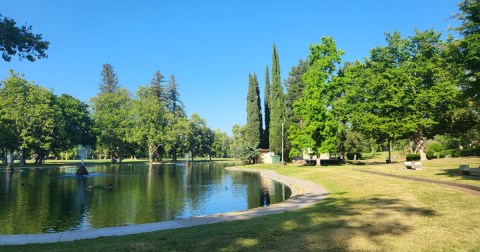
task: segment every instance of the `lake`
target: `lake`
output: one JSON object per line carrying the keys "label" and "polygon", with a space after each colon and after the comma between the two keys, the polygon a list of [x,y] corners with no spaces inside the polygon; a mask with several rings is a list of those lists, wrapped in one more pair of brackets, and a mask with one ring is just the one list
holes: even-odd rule
{"label": "lake", "polygon": [[0,173],[0,234],[18,234],[59,232],[69,230],[85,230],[106,227],[138,224],[163,221],[256,208],[268,203],[275,204],[287,199],[291,194],[290,189],[283,184],[264,178],[255,173],[230,171],[224,168],[235,164],[212,162],[195,162],[190,165],[178,164],[160,164],[156,165],[138,164],[106,165],[86,165],[90,176],[74,176],[77,168],[73,166],[23,169],[19,172],[9,173]]}

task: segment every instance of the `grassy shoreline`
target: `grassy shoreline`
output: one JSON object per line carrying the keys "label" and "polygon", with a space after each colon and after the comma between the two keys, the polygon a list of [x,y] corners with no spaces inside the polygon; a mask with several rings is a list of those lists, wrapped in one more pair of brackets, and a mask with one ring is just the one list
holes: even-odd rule
{"label": "grassy shoreline", "polygon": [[354,168],[380,170],[384,172],[407,173],[413,176],[424,176],[442,180],[447,179],[480,185],[480,180],[459,178],[448,173],[438,172],[444,169],[453,169],[459,162],[479,162],[480,158],[468,159],[454,159],[425,162],[423,171],[402,170],[401,163],[386,165],[357,166],[351,165],[316,167],[264,165],[248,166],[252,168],[273,169],[280,174],[310,180],[326,188],[329,192],[329,197],[311,207],[290,212],[246,220],[229,222],[182,229],[162,231],[118,237],[108,237],[70,242],[13,246],[0,246],[1,251],[145,251],[263,251],[267,250],[296,251],[457,251],[480,251],[480,197],[471,195],[456,189],[439,185],[391,178],[355,171]]}

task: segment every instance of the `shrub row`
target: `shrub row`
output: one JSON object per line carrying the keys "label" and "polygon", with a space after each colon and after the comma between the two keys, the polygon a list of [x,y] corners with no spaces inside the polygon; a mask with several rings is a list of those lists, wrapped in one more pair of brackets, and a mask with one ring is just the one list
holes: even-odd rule
{"label": "shrub row", "polygon": [[[478,156],[480,155],[480,149],[461,149],[463,150],[457,149],[448,149],[450,150],[445,150],[440,152],[436,152],[432,150],[428,150],[426,153],[427,159],[445,158],[446,156],[457,157]],[[406,156],[411,155],[419,155],[417,154],[409,154]]]}
{"label": "shrub row", "polygon": [[406,161],[416,161],[420,160],[420,154],[417,154],[413,153],[411,154],[407,154],[406,157]]}

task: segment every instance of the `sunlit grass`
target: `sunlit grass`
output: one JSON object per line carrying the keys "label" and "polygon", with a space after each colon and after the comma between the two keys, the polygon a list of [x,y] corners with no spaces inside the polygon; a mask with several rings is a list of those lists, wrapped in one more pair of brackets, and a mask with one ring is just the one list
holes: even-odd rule
{"label": "sunlit grass", "polygon": [[437,180],[447,181],[480,186],[480,176],[464,176],[460,174],[459,165],[468,165],[471,167],[480,167],[480,158],[476,157],[464,157],[462,158],[445,158],[422,161],[423,170],[417,170],[405,169],[404,161],[395,162],[391,164],[384,164],[386,163],[369,165],[370,164],[354,166],[358,169],[363,169],[406,176],[419,177]]}
{"label": "sunlit grass", "polygon": [[433,176],[439,179],[447,179],[451,177],[447,174],[436,174],[443,166],[454,167],[463,162],[478,162],[478,159],[444,159],[425,163],[425,171],[403,171],[400,164],[369,166],[344,165],[340,166],[289,166],[271,165],[247,166],[253,168],[272,169],[282,174],[310,180],[326,188],[330,193],[328,197],[311,207],[286,213],[238,221],[119,237],[109,237],[64,243],[0,247],[0,251],[200,251],[438,251],[478,251],[480,247],[480,197],[468,194],[456,189],[439,185],[387,177],[357,171],[353,168],[387,170],[399,169],[397,172],[415,173],[419,176]]}

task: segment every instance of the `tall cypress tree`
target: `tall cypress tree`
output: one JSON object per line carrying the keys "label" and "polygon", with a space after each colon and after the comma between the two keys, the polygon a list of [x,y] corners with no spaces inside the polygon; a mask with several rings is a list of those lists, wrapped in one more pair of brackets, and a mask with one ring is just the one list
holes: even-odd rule
{"label": "tall cypress tree", "polygon": [[283,89],[281,83],[280,70],[279,59],[275,44],[273,45],[272,66],[272,81],[270,101],[270,114],[269,137],[269,149],[276,153],[281,153],[282,149],[282,124],[284,121],[285,108],[284,101],[284,96]]}
{"label": "tall cypress tree", "polygon": [[262,135],[262,114],[261,107],[260,94],[258,82],[256,74],[254,72],[253,76],[249,73],[249,80],[247,98],[247,113],[246,134],[247,144],[256,148],[260,146]]}
{"label": "tall cypress tree", "polygon": [[262,147],[268,149],[269,147],[269,137],[270,117],[270,88],[269,69],[267,64],[265,74],[264,99],[264,110],[265,124],[265,128],[263,132],[263,142]]}

